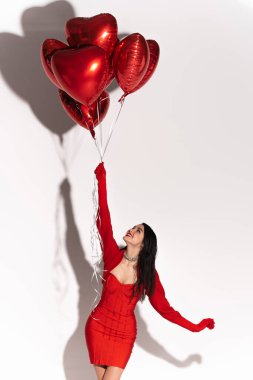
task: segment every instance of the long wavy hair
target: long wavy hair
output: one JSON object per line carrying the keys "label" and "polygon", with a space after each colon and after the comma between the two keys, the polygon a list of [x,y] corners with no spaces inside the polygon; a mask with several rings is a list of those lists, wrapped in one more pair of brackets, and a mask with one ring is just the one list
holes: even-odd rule
{"label": "long wavy hair", "polygon": [[140,251],[137,264],[137,281],[134,285],[132,295],[133,297],[138,294],[141,302],[143,302],[146,296],[146,294],[151,295],[153,294],[155,285],[155,262],[157,251],[157,239],[156,235],[151,227],[145,223],[142,223],[144,227],[144,234],[143,247]]}

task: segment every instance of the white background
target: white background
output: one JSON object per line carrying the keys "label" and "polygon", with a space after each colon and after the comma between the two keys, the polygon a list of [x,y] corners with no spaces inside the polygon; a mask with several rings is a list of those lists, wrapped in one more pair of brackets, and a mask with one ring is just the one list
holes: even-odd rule
{"label": "white background", "polygon": [[[128,96],[104,158],[108,181],[108,197],[115,237],[120,245],[127,229],[137,223],[146,222],[155,230],[158,240],[157,269],[171,305],[194,323],[208,317],[215,318],[216,329],[194,334],[165,320],[152,308],[147,299],[136,307],[138,337],[131,357],[123,374],[123,379],[235,379],[252,379],[252,297],[253,285],[252,276],[253,176],[252,172],[253,76],[253,1],[216,0],[96,1],[48,2],[22,0],[5,2],[1,6],[0,22],[1,92],[0,133],[0,201],[1,261],[0,265],[1,319],[0,323],[1,359],[0,377],[4,379],[35,379],[74,380],[95,379],[95,372],[89,361],[83,333],[84,324],[96,294],[91,283],[92,267],[90,231],[93,221],[93,171],[100,160],[94,142],[86,130],[73,124],[60,105],[56,89],[46,77],[41,67],[39,53],[41,44],[47,37],[64,40],[64,21],[77,16],[89,17],[104,12],[112,13],[117,19],[120,34],[140,33],[159,42],[161,53],[159,64],[154,75],[142,89]],[[111,91],[111,107],[103,125],[104,139],[118,108],[117,100],[123,91]],[[58,131],[63,131],[64,156],[68,163],[69,194],[64,170],[60,158]]]}

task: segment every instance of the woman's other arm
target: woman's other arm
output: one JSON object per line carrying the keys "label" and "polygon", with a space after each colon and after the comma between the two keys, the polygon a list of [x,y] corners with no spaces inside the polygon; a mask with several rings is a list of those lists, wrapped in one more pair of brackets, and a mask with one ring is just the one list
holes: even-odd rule
{"label": "woman's other arm", "polygon": [[156,272],[155,285],[155,289],[153,295],[148,295],[149,301],[154,309],[163,317],[169,321],[187,329],[193,332],[198,332],[202,330],[207,327],[210,329],[214,329],[214,320],[210,318],[204,319],[198,324],[193,323],[185,318],[177,311],[171,306],[169,302],[166,298],[165,291],[162,285],[157,270]]}

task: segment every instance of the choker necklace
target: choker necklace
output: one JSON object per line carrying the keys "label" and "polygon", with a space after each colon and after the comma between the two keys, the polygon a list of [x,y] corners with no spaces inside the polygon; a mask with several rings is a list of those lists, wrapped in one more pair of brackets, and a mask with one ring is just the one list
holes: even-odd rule
{"label": "choker necklace", "polygon": [[130,258],[128,257],[125,251],[124,252],[124,257],[129,261],[137,261],[138,260],[138,256]]}

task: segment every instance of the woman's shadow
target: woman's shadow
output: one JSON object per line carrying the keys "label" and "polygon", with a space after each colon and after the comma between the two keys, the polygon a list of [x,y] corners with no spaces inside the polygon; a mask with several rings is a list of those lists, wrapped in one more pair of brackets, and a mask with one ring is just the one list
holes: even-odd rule
{"label": "woman's shadow", "polygon": [[[36,118],[49,132],[57,136],[61,143],[65,133],[76,124],[66,115],[60,104],[56,89],[46,77],[43,71],[40,60],[40,45],[47,38],[55,38],[65,42],[65,37],[63,31],[66,20],[75,16],[72,6],[66,1],[55,1],[45,6],[29,8],[22,13],[21,20],[24,35],[20,36],[5,32],[0,34],[0,62],[2,76],[13,92],[27,102]],[[95,372],[89,361],[84,335],[84,327],[95,294],[91,285],[91,280],[93,269],[87,260],[81,242],[73,211],[71,199],[71,187],[67,178],[60,184],[60,192],[63,199],[67,227],[66,232],[66,247],[69,261],[73,269],[78,286],[79,295],[78,304],[78,322],[75,330],[69,339],[64,350],[63,363],[66,380],[79,380],[95,378]],[[149,334],[146,323],[141,317],[137,306],[135,312],[138,325],[138,335],[136,343],[146,351],[178,367],[187,367],[193,362],[201,363],[201,356],[197,354],[189,356],[186,360],[182,361],[175,358]],[[109,88],[109,92],[114,90],[117,86],[114,80]]]}

